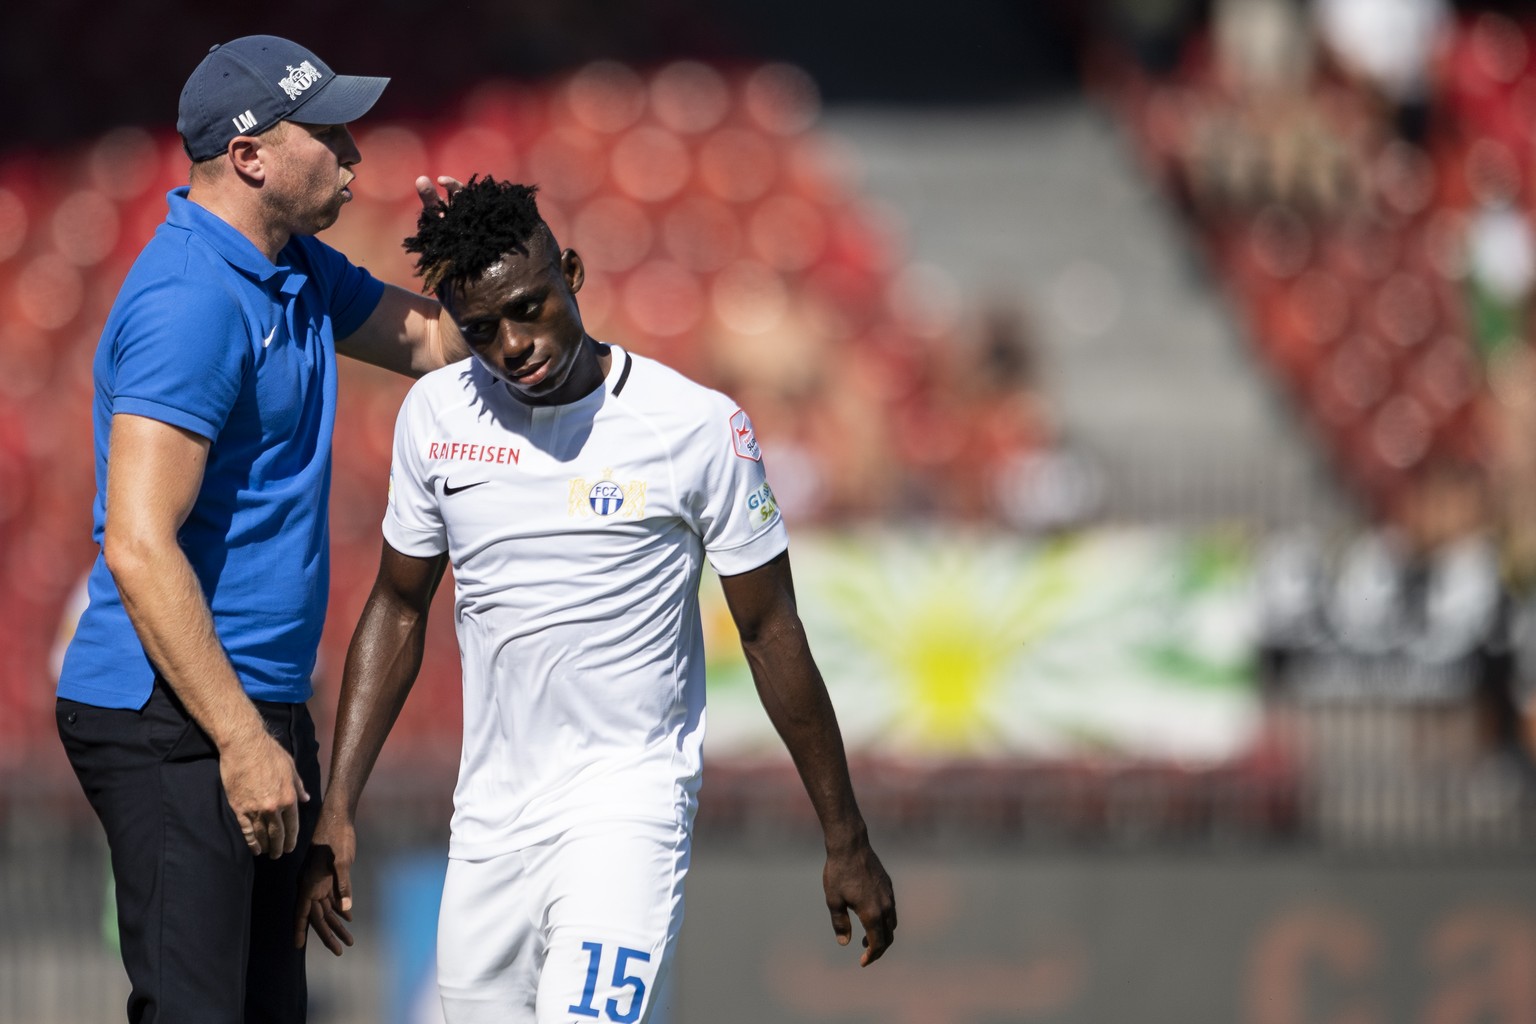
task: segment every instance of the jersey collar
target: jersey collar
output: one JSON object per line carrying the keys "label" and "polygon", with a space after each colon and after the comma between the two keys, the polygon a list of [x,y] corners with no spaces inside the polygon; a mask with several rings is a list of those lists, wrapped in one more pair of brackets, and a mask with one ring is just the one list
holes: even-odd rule
{"label": "jersey collar", "polygon": [[633,361],[630,352],[617,345],[609,344],[611,359],[610,369],[604,382],[604,390],[615,397],[620,395],[629,377]]}
{"label": "jersey collar", "polygon": [[290,268],[275,265],[248,239],[220,217],[188,198],[190,186],[180,186],[167,194],[168,209],[167,224],[189,231],[203,240],[222,258],[233,267],[261,282],[266,282],[281,274],[286,274]]}

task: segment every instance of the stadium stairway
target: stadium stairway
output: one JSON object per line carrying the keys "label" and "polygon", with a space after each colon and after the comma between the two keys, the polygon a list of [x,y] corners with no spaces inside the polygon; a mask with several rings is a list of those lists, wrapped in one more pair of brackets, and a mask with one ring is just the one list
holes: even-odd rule
{"label": "stadium stairway", "polygon": [[1080,457],[1098,480],[1097,517],[1109,521],[1192,523],[1237,521],[1265,526],[1309,525],[1329,530],[1350,528],[1360,513],[1258,359],[1176,215],[1145,181],[1110,117],[1087,100],[1068,99],[1045,105],[923,112],[836,108],[825,110],[821,126],[850,144],[862,168],[864,194],[900,212],[911,256],[950,278],[957,302],[1022,313],[1037,354],[1042,386],[1066,449]]}

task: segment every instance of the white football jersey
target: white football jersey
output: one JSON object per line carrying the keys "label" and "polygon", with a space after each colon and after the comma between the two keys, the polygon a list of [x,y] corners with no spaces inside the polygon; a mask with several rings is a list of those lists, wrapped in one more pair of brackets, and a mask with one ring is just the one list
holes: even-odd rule
{"label": "white football jersey", "polygon": [[654,361],[612,346],[612,367],[602,387],[570,405],[530,406],[472,357],[429,374],[412,386],[397,419],[384,538],[400,552],[423,557],[450,554],[464,691],[464,734],[449,853],[456,858],[481,859],[539,842],[577,823],[620,817],[688,821],[696,801],[704,730],[704,656],[698,599],[703,556],[723,576],[761,567],[789,544],[748,418],[731,400]]}

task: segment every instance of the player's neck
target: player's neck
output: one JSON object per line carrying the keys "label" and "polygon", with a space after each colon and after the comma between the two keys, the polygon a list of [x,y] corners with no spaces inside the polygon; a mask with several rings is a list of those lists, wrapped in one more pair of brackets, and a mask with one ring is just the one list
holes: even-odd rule
{"label": "player's neck", "polygon": [[591,386],[584,391],[582,397],[603,387],[611,370],[613,358],[611,347],[587,335],[584,340],[585,351],[595,367],[591,372],[590,382]]}
{"label": "player's neck", "polygon": [[586,335],[583,340],[582,350],[569,378],[557,397],[549,404],[568,404],[582,400],[603,387],[607,379],[612,363],[611,348]]}

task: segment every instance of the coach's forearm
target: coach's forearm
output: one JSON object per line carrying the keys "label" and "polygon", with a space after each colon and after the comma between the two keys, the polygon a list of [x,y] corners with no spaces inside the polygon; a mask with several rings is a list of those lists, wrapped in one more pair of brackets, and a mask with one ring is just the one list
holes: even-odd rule
{"label": "coach's forearm", "polygon": [[104,544],[104,555],[131,622],[148,657],[193,718],[221,751],[267,737],[264,722],[243,688],[215,632],[211,612],[192,567],[179,547],[149,538],[118,534],[109,529]]}
{"label": "coach's forearm", "polygon": [[393,285],[387,285],[377,307],[360,328],[348,336],[336,340],[336,350],[340,354],[412,377],[418,377],[448,364],[467,357],[470,353],[457,326],[437,301]]}

